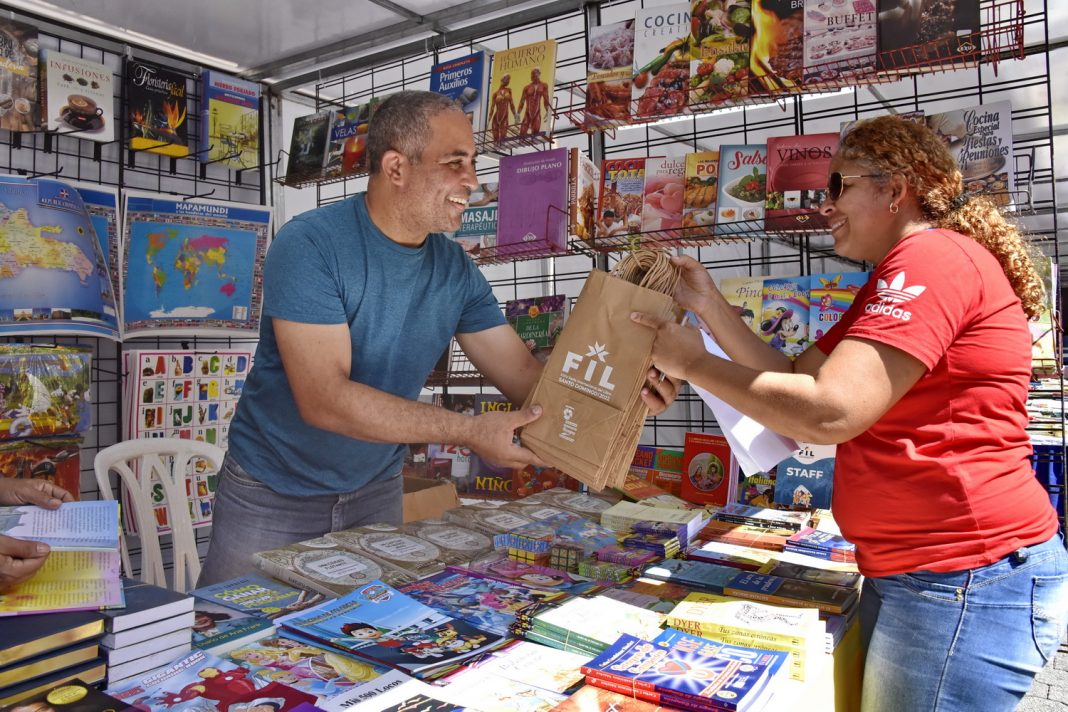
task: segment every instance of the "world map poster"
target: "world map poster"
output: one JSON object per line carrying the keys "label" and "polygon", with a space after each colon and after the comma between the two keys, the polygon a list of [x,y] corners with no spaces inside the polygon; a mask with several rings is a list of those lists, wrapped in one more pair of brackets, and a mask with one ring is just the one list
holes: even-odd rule
{"label": "world map poster", "polygon": [[270,231],[270,209],[246,204],[176,199],[154,194],[131,192],[124,194],[122,254],[123,273],[122,304],[125,336],[196,335],[215,333],[258,333],[262,291],[262,265]]}
{"label": "world map poster", "polygon": [[85,205],[75,188],[65,182],[48,179],[29,180],[15,176],[0,176],[0,335],[62,334],[99,336],[119,340],[116,301],[104,254]]}

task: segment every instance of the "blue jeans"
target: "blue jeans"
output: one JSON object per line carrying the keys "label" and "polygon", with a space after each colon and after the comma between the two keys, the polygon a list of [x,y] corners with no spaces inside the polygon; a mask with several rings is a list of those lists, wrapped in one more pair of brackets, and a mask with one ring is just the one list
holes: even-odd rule
{"label": "blue jeans", "polygon": [[374,523],[401,524],[403,515],[403,482],[400,473],[371,483],[351,493],[300,497],[278,494],[252,477],[228,453],[220,469],[209,548],[197,583],[198,587],[213,584],[253,571],[252,554],[356,526]]}
{"label": "blue jeans", "polygon": [[862,636],[868,642],[861,707],[864,712],[902,711],[981,712],[1012,711],[1030,688],[1034,677],[1053,656],[1068,624],[1068,553],[1059,534],[1047,542],[1022,549],[986,567],[947,573],[923,571],[865,580],[860,605]]}

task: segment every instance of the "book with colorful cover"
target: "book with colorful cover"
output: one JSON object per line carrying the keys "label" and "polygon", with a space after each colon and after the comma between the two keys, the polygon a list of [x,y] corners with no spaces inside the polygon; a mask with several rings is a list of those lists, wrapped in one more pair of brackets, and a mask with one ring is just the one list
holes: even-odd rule
{"label": "book with colorful cover", "polygon": [[543,41],[496,51],[493,55],[488,125],[493,143],[502,144],[518,140],[546,139],[551,131],[557,40],[549,39]]}
{"label": "book with colorful cover", "polygon": [[749,61],[752,32],[752,12],[748,3],[737,3],[730,0],[691,0],[691,27],[690,40],[691,70],[689,92],[690,106],[699,106],[703,109],[749,93]]}
{"label": "book with colorful cover", "polygon": [[805,3],[794,0],[762,0],[753,7],[751,50],[750,54],[751,90],[756,93],[776,93],[800,90],[803,81],[804,31],[804,19]]}
{"label": "book with colorful cover", "polygon": [[541,353],[547,356],[554,346],[569,313],[570,301],[566,294],[508,300],[505,304],[505,316],[508,322],[516,331],[520,338],[535,355]]}
{"label": "book with colorful cover", "polygon": [[686,232],[684,236],[702,237],[715,224],[718,189],[719,161],[720,155],[718,151],[701,151],[686,154],[683,214],[683,227],[703,228],[692,233]]}
{"label": "book with colorful cover", "polygon": [[329,648],[316,646],[307,642],[279,636],[271,636],[241,645],[231,650],[222,657],[251,671],[250,678],[258,683],[279,682],[304,692],[325,697],[329,697],[350,691],[389,672],[391,668],[347,655]]}
{"label": "book with colorful cover", "polygon": [[755,276],[723,278],[720,282],[719,287],[721,292],[728,303],[735,308],[743,322],[756,334],[760,334],[760,316],[762,312],[764,277]]}
{"label": "book with colorful cover", "polygon": [[634,29],[634,69],[632,83],[632,98],[635,118],[649,118],[682,114],[687,111],[690,76],[690,2],[684,2],[652,7],[639,8],[636,12]]}
{"label": "book with colorful cover", "polygon": [[774,467],[772,472],[761,472],[743,477],[738,485],[738,503],[762,507],[771,507],[774,500],[775,478]]}
{"label": "book with colorful cover", "polygon": [[808,552],[825,552],[829,554],[837,554],[846,558],[852,558],[855,551],[855,545],[840,535],[835,533],[807,527],[790,536],[788,542],[793,550]]}
{"label": "book with colorful cover", "polygon": [[162,66],[141,60],[127,59],[125,63],[126,120],[129,133],[129,147],[134,150],[157,153],[177,158],[189,156],[187,112],[187,80],[185,76]]}
{"label": "book with colorful cover", "polygon": [[1014,177],[1015,168],[1013,154],[1012,107],[1010,102],[1002,101],[925,115],[924,121],[946,144],[961,170],[965,193],[973,194],[988,194],[997,205],[1006,206],[1013,203]]}
{"label": "book with colorful cover", "polygon": [[69,492],[76,501],[80,495],[80,453],[81,437],[59,437],[36,440],[18,439],[0,443],[0,473],[5,477],[28,479],[45,479]]}
{"label": "book with colorful cover", "polygon": [[804,83],[806,87],[824,84],[836,86],[841,82],[848,82],[872,76],[876,69],[878,32],[876,8],[873,0],[847,0],[841,3],[830,0],[810,0],[806,3],[804,15]]}
{"label": "book with colorful cover", "polygon": [[366,154],[366,144],[370,115],[375,105],[373,102],[352,106],[345,106],[335,109],[322,168],[323,179],[331,179],[353,175],[366,168],[364,161]]}
{"label": "book with colorful cover", "polygon": [[570,207],[569,226],[569,239],[591,241],[595,232],[597,194],[601,184],[599,167],[581,150],[572,147],[569,151],[569,203]]}
{"label": "book with colorful cover", "polygon": [[766,198],[767,164],[767,149],[765,144],[748,144],[744,145],[724,145],[720,147],[719,182],[717,201],[716,235],[735,234],[753,230],[759,220],[761,230]]}
{"label": "book with colorful cover", "polygon": [[42,566],[33,577],[0,594],[0,616],[5,616],[63,611],[97,610],[124,606],[123,587],[120,574],[121,562],[118,551],[84,551],[53,551]]}
{"label": "book with colorful cover", "polygon": [[255,690],[244,693],[230,702],[226,712],[263,712],[265,707],[276,712],[315,712],[319,709],[314,704],[317,700],[317,695],[310,694],[278,681],[272,681]]}
{"label": "book with colorful cover", "polygon": [[830,613],[848,614],[857,601],[858,593],[855,589],[794,579],[748,572],[741,572],[725,585],[723,593],[729,596],[763,601],[793,607],[813,608]]}
{"label": "book with colorful cover", "polygon": [[685,180],[686,158],[676,157],[647,158],[643,194],[641,232],[656,232],[671,231],[659,237],[677,237],[676,230],[683,225],[683,212]]}
{"label": "book with colorful cover", "polygon": [[451,234],[451,238],[462,246],[468,254],[475,256],[480,255],[482,247],[495,247],[497,243],[497,235],[499,211],[499,182],[484,182],[471,192],[467,206],[461,214],[461,226],[457,231]]}
{"label": "book with colorful cover", "polygon": [[33,25],[4,17],[0,22],[0,129],[16,132],[30,132],[38,130],[40,122],[38,71],[39,40],[37,28]]}
{"label": "book with colorful cover", "polygon": [[831,158],[838,147],[839,133],[835,132],[793,136],[769,137],[767,147],[768,160],[764,225],[765,230],[804,231],[827,229],[827,218],[818,211],[824,199]]}
{"label": "book with colorful cover", "polygon": [[197,154],[198,160],[205,162],[219,161],[230,168],[239,169],[254,168],[260,164],[260,85],[212,70],[207,70],[201,76],[201,108],[200,145]]}
{"label": "book with colorful cover", "polygon": [[500,179],[497,242],[497,255],[503,257],[557,252],[561,253],[567,250],[568,216],[568,148],[558,149],[501,157],[499,173]]}
{"label": "book with colorful cover", "polygon": [[[317,706],[324,712],[345,712],[371,706],[384,700],[386,696],[408,684],[425,684],[407,675],[399,670],[382,666],[374,665],[374,670],[384,667],[387,671],[369,680],[347,688],[328,697],[321,698]],[[373,665],[362,660],[362,664]]]}
{"label": "book with colorful cover", "polygon": [[841,272],[811,275],[809,298],[810,305],[809,318],[809,329],[810,337],[813,342],[817,341],[828,332],[833,325],[837,323],[852,304],[858,292],[867,282],[870,276],[870,272]]}
{"label": "book with colorful cover", "polygon": [[488,109],[489,60],[486,52],[479,51],[472,54],[433,65],[430,74],[430,91],[441,94],[457,101],[472,122],[472,130],[477,134],[486,129],[486,116]]}
{"label": "book with colorful cover", "polygon": [[107,694],[144,712],[164,712],[172,707],[177,700],[183,703],[190,709],[198,705],[225,708],[244,694],[255,691],[257,687],[249,670],[212,654],[197,650],[168,666],[106,689]]}
{"label": "book with colorful cover", "polygon": [[194,603],[195,618],[192,633],[192,644],[194,648],[210,651],[216,653],[231,646],[239,641],[243,642],[260,635],[273,631],[272,623],[265,618],[219,605],[196,597]]}
{"label": "book with colorful cover", "polygon": [[798,357],[810,343],[808,331],[809,299],[809,278],[805,276],[795,277],[765,278],[763,285],[763,298],[758,335],[773,348],[792,358]]}
{"label": "book with colorful cover", "polygon": [[423,604],[380,581],[374,581],[335,601],[329,601],[311,609],[280,618],[279,624],[302,635],[342,650],[410,672],[423,672],[476,655],[500,641],[500,636],[479,630],[462,620],[447,616]]}
{"label": "book with colorful cover", "polygon": [[981,47],[980,0],[957,0],[951,4],[932,3],[904,6],[897,0],[876,0],[878,13],[878,70],[887,73],[914,73],[924,71],[925,66],[938,71],[951,64],[973,62],[979,60]]}
{"label": "book with colorful cover", "polygon": [[616,600],[660,613],[667,614],[681,601],[693,592],[692,588],[680,584],[642,576],[632,581],[606,589],[601,595]]}
{"label": "book with colorful cover", "polygon": [[682,480],[681,495],[684,500],[704,505],[722,506],[733,500],[733,484],[737,478],[737,464],[731,452],[730,446],[725,437],[706,433],[687,432],[685,436],[684,453],[684,476]]}
{"label": "book with colorful cover", "polygon": [[612,645],[582,668],[588,683],[600,686],[613,682],[634,690],[637,697],[643,697],[642,693],[657,693],[657,698],[650,701],[662,701],[667,705],[689,702],[686,709],[694,709],[694,702],[707,701],[702,708],[743,712],[763,706],[778,687],[787,654],[781,651],[769,651],[721,643],[668,628],[650,641],[630,635],[623,635]]}
{"label": "book with colorful cover", "polygon": [[603,238],[638,233],[641,228],[641,214],[643,202],[646,164],[649,159],[645,157],[602,160],[601,166],[601,182],[597,205],[597,238]]}
{"label": "book with colorful cover", "polygon": [[818,508],[830,508],[831,504],[836,445],[821,445],[798,442],[799,448],[777,466],[775,503],[795,507]]}
{"label": "book with colorful cover", "polygon": [[534,633],[538,642],[545,642],[562,650],[595,654],[601,652],[627,630],[643,637],[653,637],[659,632],[663,616],[657,612],[599,595],[591,598],[575,597],[557,606],[538,612],[529,619],[529,631],[524,631],[524,636],[531,638],[527,633]]}
{"label": "book with colorful cover", "polygon": [[114,91],[112,85],[113,72],[105,65],[42,47],[41,52],[41,110],[44,127],[50,131],[60,131],[85,139],[107,143],[114,139],[115,133]]}
{"label": "book with colorful cover", "polygon": [[590,592],[599,587],[590,582],[576,579],[565,571],[514,560],[502,553],[493,553],[480,558],[465,566],[450,566],[448,570],[544,591],[563,592],[572,595],[578,595]]}
{"label": "book with colorful cover", "polygon": [[296,588],[256,574],[250,573],[221,582],[196,589],[190,593],[203,600],[241,612],[264,618],[271,619],[316,605],[324,600],[323,595]]}
{"label": "book with colorful cover", "polygon": [[337,111],[333,110],[326,110],[295,118],[292,131],[288,163],[286,167],[285,184],[291,186],[296,186],[319,179],[323,177],[328,148],[332,140],[332,130]]}
{"label": "book with colorful cover", "polygon": [[633,67],[635,35],[633,18],[590,27],[587,37],[587,55],[586,98],[585,111],[587,119],[599,127],[625,125],[630,116],[631,86]]}

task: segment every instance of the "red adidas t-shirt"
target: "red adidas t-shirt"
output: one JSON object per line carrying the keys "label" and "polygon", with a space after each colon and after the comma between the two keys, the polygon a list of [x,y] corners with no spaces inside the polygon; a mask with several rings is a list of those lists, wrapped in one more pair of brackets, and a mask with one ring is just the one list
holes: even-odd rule
{"label": "red adidas t-shirt", "polygon": [[846,336],[888,344],[920,360],[928,369],[918,382],[866,432],[837,447],[833,509],[844,536],[856,544],[858,564],[866,576],[884,576],[919,570],[952,571],[988,565],[1018,548],[1048,540],[1057,530],[1056,514],[1031,469],[1025,402],[1030,373],[1031,340],[1023,308],[993,255],[970,238],[945,230],[925,230],[904,238],[886,255],[841,321],[816,343],[827,354]]}

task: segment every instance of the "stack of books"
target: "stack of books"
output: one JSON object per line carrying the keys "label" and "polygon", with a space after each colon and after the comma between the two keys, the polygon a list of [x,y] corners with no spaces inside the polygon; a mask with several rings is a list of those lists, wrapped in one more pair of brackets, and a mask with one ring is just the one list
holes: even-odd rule
{"label": "stack of books", "polygon": [[104,631],[104,617],[98,612],[63,612],[46,615],[22,616],[6,620],[2,626],[3,638],[0,642],[0,707],[32,698],[42,691],[76,678],[92,683],[103,681],[105,674],[105,659],[99,655],[99,640]]}
{"label": "stack of books", "polygon": [[714,519],[727,522],[765,527],[772,527],[790,529],[797,531],[809,525],[811,518],[812,512],[807,510],[788,510],[733,503],[729,503],[717,511],[714,515]]}
{"label": "stack of books", "polygon": [[528,640],[566,651],[592,656],[600,653],[627,631],[648,639],[659,633],[663,618],[662,614],[599,595],[592,598],[573,598],[555,607],[544,609],[528,617],[517,617],[517,622],[511,632]]}
{"label": "stack of books", "polygon": [[848,541],[842,536],[829,532],[806,527],[789,537],[784,546],[785,550],[834,561],[849,562],[855,562],[855,545]]}
{"label": "stack of books", "polygon": [[725,586],[739,574],[738,570],[732,567],[691,560],[669,559],[648,567],[643,571],[643,577],[679,584],[694,590],[722,594]]}
{"label": "stack of books", "polygon": [[157,668],[168,665],[189,652],[195,622],[193,597],[153,585],[129,579],[123,579],[126,604],[125,608],[103,611],[105,630],[101,643],[107,662],[107,678],[109,687],[115,687]]}
{"label": "stack of books", "polygon": [[647,506],[631,502],[621,501],[604,511],[601,516],[601,525],[618,532],[629,532],[638,522],[653,522],[683,525],[687,541],[694,539],[701,530],[707,515],[701,510],[686,510]]}
{"label": "stack of books", "polygon": [[741,572],[724,586],[723,593],[730,596],[768,602],[786,606],[815,608],[825,612],[850,616],[858,600],[858,591],[854,588],[850,588],[748,572]]}

